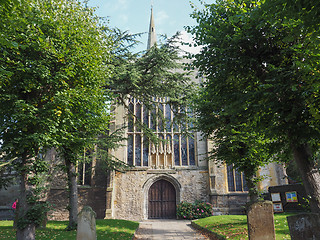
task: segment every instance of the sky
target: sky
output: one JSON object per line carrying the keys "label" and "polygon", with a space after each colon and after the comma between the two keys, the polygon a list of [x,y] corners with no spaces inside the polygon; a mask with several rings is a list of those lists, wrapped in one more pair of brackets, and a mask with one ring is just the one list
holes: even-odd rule
{"label": "sky", "polygon": [[[160,34],[165,34],[169,37],[173,36],[178,31],[182,32],[182,36],[185,41],[191,41],[191,36],[186,34],[183,26],[194,25],[197,23],[190,16],[192,9],[188,0],[89,0],[87,4],[91,7],[98,7],[96,12],[98,16],[107,17],[109,21],[109,25],[112,27],[116,27],[124,31],[128,30],[131,33],[145,33],[140,40],[143,43],[138,46],[137,50],[142,50],[146,49],[147,43],[147,34],[149,27],[151,8],[151,4],[153,8],[155,28],[158,40]],[[191,0],[197,7],[201,7],[199,0]],[[206,3],[211,3],[215,0],[207,0]]]}

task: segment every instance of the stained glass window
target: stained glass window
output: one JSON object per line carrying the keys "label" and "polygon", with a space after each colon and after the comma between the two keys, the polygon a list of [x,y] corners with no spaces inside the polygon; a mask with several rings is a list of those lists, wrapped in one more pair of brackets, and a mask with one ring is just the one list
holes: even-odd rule
{"label": "stained glass window", "polygon": [[247,187],[244,174],[233,167],[233,165],[229,165],[227,166],[227,170],[228,188],[229,192],[241,192],[248,191],[248,187]]}
{"label": "stained glass window", "polygon": [[[128,106],[129,111],[135,113],[135,117],[129,116],[128,118],[127,163],[134,166],[139,167],[169,168],[175,166],[183,166],[196,165],[195,140],[191,137],[182,135],[180,131],[186,128],[187,124],[181,125],[173,124],[173,113],[170,106],[167,102],[167,98],[155,99],[157,104],[153,104],[153,110],[149,111],[143,104],[136,99],[130,98]],[[152,143],[144,134],[140,124],[143,124],[150,128],[158,137],[160,140],[158,144]]]}

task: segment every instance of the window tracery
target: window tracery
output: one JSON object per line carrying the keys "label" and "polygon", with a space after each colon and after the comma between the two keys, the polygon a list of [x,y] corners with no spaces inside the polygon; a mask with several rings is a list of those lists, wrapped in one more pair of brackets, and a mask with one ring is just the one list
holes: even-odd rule
{"label": "window tracery", "polygon": [[83,159],[80,159],[82,160],[78,162],[77,167],[78,181],[78,185],[86,185],[90,186],[91,185],[92,171],[92,165],[93,161],[92,156],[93,155],[92,151],[88,150],[89,149],[84,149],[83,155]]}
{"label": "window tracery", "polygon": [[[127,154],[127,164],[139,167],[166,168],[170,168],[176,166],[189,166],[196,165],[195,146],[195,140],[191,137],[181,134],[181,132],[189,126],[179,126],[173,123],[173,113],[170,106],[167,102],[167,98],[154,98],[155,104],[150,112],[138,99],[131,97],[128,104],[128,108],[130,112],[134,113],[135,117],[131,116],[128,119],[128,131]],[[144,124],[155,133],[159,140],[158,144],[151,142],[144,133],[142,128],[139,122]]]}
{"label": "window tracery", "polygon": [[228,187],[228,191],[231,192],[241,192],[248,191],[248,188],[246,183],[244,174],[243,172],[239,172],[233,165],[228,165],[227,168],[227,173]]}

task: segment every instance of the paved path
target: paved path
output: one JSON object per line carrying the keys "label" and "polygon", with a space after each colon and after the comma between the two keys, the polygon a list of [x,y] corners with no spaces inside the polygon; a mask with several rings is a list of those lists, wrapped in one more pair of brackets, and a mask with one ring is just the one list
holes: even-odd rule
{"label": "paved path", "polygon": [[195,230],[191,227],[191,221],[183,220],[149,220],[140,222],[139,228],[136,233],[135,239],[142,240],[204,240],[208,239]]}

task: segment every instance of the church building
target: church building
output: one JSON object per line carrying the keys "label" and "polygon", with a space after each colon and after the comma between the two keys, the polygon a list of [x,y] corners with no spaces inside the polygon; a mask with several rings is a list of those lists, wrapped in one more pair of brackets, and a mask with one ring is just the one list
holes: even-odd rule
{"label": "church building", "polygon": [[[214,143],[202,138],[201,133],[193,133],[193,137],[187,137],[182,134],[179,127],[171,124],[173,113],[165,99],[156,99],[167,121],[164,127],[158,127],[153,123],[149,113],[138,99],[130,98],[126,105],[140,121],[148,125],[159,138],[167,141],[155,145],[147,142],[140,127],[128,123],[136,119],[128,119],[125,106],[116,106],[113,124],[114,130],[128,125],[125,133],[127,138],[122,147],[113,152],[116,157],[129,164],[135,166],[130,170],[124,173],[117,172],[112,174],[109,190],[112,197],[110,202],[109,209],[106,209],[106,217],[137,220],[163,218],[176,218],[176,205],[183,201],[189,202],[202,201],[213,203],[214,214],[224,214],[241,213],[248,198],[247,190],[243,175],[231,167],[215,163],[207,160],[207,153],[214,147]],[[268,186],[285,184],[283,165],[273,163],[259,171],[266,177],[259,187],[262,191],[267,191]],[[147,48],[152,47],[156,42],[156,37],[153,11],[151,7],[151,14]]]}

